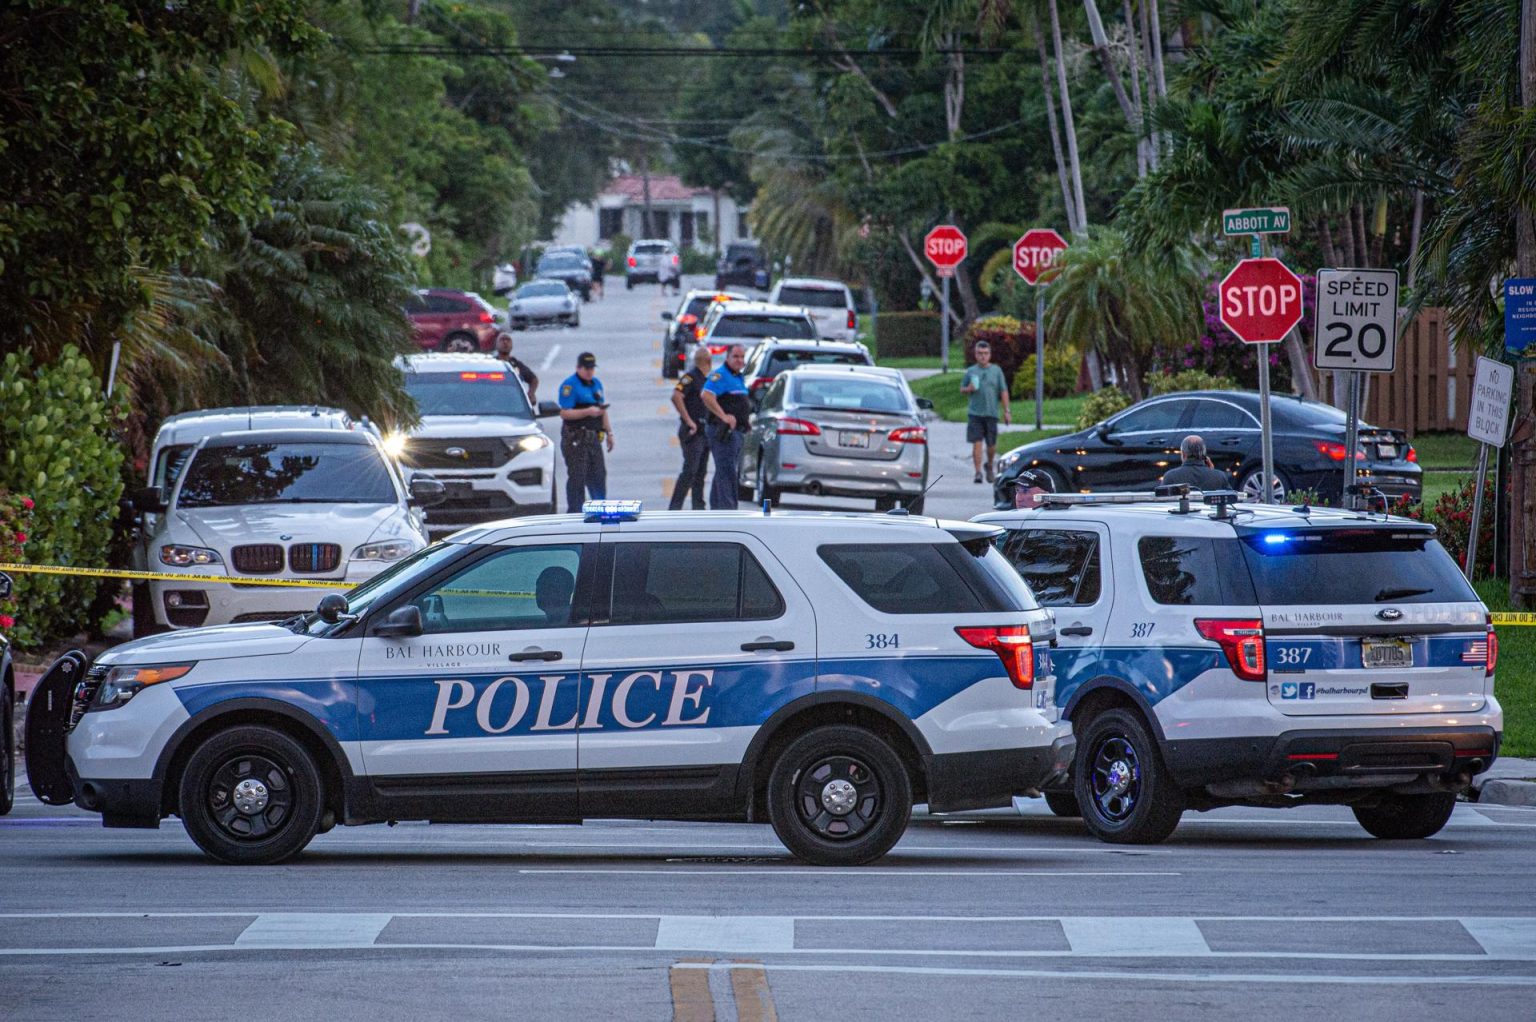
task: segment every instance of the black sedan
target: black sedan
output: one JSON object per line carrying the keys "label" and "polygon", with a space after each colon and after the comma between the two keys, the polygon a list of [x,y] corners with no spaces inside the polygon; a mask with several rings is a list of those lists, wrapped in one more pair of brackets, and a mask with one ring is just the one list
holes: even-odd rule
{"label": "black sedan", "polygon": [[[1014,483],[1024,469],[1037,468],[1049,475],[1057,492],[1145,491],[1157,485],[1166,471],[1180,464],[1180,441],[1195,433],[1205,440],[1212,462],[1249,501],[1262,496],[1260,401],[1256,392],[1200,391],[1167,395],[1145,400],[1086,430],[1021,446],[1000,458],[994,490],[994,507],[1012,508]],[[1334,407],[1288,395],[1271,397],[1274,466],[1273,499],[1283,500],[1294,491],[1310,491],[1333,503],[1339,503],[1344,479],[1346,414]],[[1401,430],[1378,429],[1362,422],[1356,465],[1359,480],[1394,499],[1405,494],[1417,502],[1423,486],[1415,452]]]}

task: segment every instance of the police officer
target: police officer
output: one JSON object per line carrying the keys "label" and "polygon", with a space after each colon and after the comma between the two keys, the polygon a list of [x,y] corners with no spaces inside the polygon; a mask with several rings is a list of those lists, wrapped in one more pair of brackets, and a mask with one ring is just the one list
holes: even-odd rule
{"label": "police officer", "polygon": [[561,450],[566,466],[567,476],[566,491],[568,512],[579,512],[585,499],[599,500],[606,498],[606,471],[603,448],[610,452],[614,449],[614,436],[609,421],[602,383],[595,375],[596,358],[591,352],[583,352],[578,356],[575,372],[561,383],[558,400],[562,422]]}
{"label": "police officer", "polygon": [[750,425],[750,407],[749,392],[742,375],[747,355],[744,345],[734,344],[728,351],[724,365],[708,377],[701,393],[702,400],[711,415],[707,430],[711,456],[715,464],[715,473],[711,484],[710,509],[736,509],[738,505],[739,461],[745,434]]}
{"label": "police officer", "polygon": [[706,345],[699,345],[695,350],[692,365],[676,384],[671,400],[679,415],[678,441],[683,455],[683,466],[674,486],[669,506],[671,510],[681,510],[686,496],[691,494],[693,510],[705,508],[704,492],[709,460],[709,443],[706,433],[707,412],[700,394],[710,372],[712,358]]}

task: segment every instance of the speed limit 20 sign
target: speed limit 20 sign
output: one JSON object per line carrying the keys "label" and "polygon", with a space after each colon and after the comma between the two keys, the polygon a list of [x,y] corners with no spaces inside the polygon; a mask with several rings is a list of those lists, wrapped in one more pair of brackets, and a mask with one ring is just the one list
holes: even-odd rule
{"label": "speed limit 20 sign", "polygon": [[1395,270],[1372,269],[1320,269],[1317,279],[1316,328],[1314,338],[1314,366],[1319,369],[1370,372],[1390,372],[1394,370],[1397,338],[1398,274]]}

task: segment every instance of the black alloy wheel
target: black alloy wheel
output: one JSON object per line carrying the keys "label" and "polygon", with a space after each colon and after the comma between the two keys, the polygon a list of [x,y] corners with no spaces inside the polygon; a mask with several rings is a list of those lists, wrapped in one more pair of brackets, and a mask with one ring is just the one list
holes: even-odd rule
{"label": "black alloy wheel", "polygon": [[789,744],[774,762],[768,781],[768,811],[775,833],[794,855],[815,865],[862,865],[882,857],[900,838],[911,815],[912,782],[898,755],[884,740],[862,728],[843,724],[813,728]]}
{"label": "black alloy wheel", "polygon": [[321,780],[312,756],[301,744],[280,730],[247,724],[218,732],[203,741],[190,757],[180,782],[178,809],[189,835],[206,854],[225,863],[264,865],[279,863],[299,853],[318,832],[325,810]]}
{"label": "black alloy wheel", "polygon": [[1082,731],[1073,772],[1076,799],[1087,827],[1100,839],[1110,843],[1149,844],[1163,841],[1175,830],[1183,811],[1185,798],[1163,763],[1155,741],[1143,720],[1132,710],[1116,708],[1094,716]]}

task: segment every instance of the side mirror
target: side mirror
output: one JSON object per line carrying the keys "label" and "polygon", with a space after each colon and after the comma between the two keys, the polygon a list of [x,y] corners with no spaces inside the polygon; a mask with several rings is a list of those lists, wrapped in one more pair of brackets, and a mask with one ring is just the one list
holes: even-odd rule
{"label": "side mirror", "polygon": [[149,486],[135,492],[131,500],[134,510],[144,513],[161,513],[167,510],[167,506],[164,493],[160,487]]}
{"label": "side mirror", "polygon": [[935,406],[932,400],[925,397],[917,396],[915,400],[916,407],[922,411],[933,411]]}
{"label": "side mirror", "polygon": [[9,575],[0,571],[0,599],[4,599],[9,597],[13,590],[13,582]]}
{"label": "side mirror", "polygon": [[392,611],[372,629],[372,635],[380,637],[408,637],[421,635],[423,631],[423,623],[420,608],[413,604],[407,604]]}
{"label": "side mirror", "polygon": [[1113,429],[1108,422],[1098,424],[1094,431],[1101,441],[1110,444],[1117,445],[1122,442],[1112,439]]}
{"label": "side mirror", "polygon": [[358,620],[356,616],[349,613],[349,605],[347,599],[340,593],[331,593],[321,598],[316,608],[316,612],[321,619],[328,624],[335,624],[343,620],[353,621]]}
{"label": "side mirror", "polygon": [[536,418],[546,418],[559,417],[561,408],[556,401],[539,401],[536,411]]}
{"label": "side mirror", "polygon": [[442,503],[447,497],[446,486],[428,473],[418,472],[411,476],[408,485],[410,495],[408,501],[411,506],[430,507]]}
{"label": "side mirror", "polygon": [[674,318],[670,311],[664,311],[660,313],[660,318],[664,321],[670,321]]}

